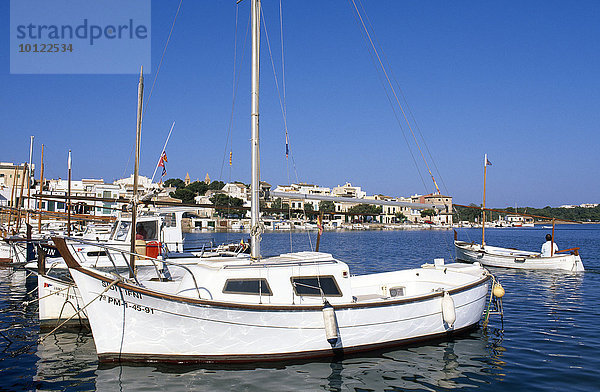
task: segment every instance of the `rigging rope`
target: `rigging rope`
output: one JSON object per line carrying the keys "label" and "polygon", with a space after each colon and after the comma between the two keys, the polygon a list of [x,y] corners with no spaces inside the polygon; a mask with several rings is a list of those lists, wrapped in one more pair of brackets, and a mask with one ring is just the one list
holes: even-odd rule
{"label": "rigging rope", "polygon": [[424,155],[403,107],[401,104],[395,89],[391,81],[385,66],[371,36],[360,12],[354,0],[350,0],[354,8],[374,52],[381,68],[383,72],[397,104],[401,111],[421,156],[430,175],[436,189],[437,193],[440,193],[439,188]]}
{"label": "rigging rope", "polygon": [[[289,135],[287,123],[287,114],[285,98],[285,85],[283,69],[284,65],[283,59],[284,55],[283,50],[283,35],[281,1],[280,3],[280,18],[281,44],[282,54],[281,52],[282,64],[282,90],[280,90],[277,74],[274,64],[269,37],[266,25],[266,21],[261,7],[262,20],[271,64],[275,81],[275,84],[278,95],[280,107],[284,123],[284,127],[286,142],[286,167],[288,183],[291,184],[291,181],[289,171],[289,161],[288,154],[292,160],[292,166],[296,179],[296,183],[299,183],[299,178],[294,158],[289,147]],[[291,200],[288,204],[288,212],[290,227],[289,233],[290,237],[290,250],[291,252],[293,247],[292,232]],[[309,231],[306,231],[310,249],[313,250],[313,246]],[[306,217],[306,204],[303,203],[304,212]]]}
{"label": "rigging rope", "polygon": [[[367,50],[369,54],[371,61],[375,69],[383,90],[389,103],[392,110],[397,123],[400,129],[418,175],[424,187],[426,194],[428,188],[424,180],[413,152],[401,121],[398,115],[397,110],[392,100],[386,87],[380,70],[376,63],[374,54],[372,52],[369,46],[366,46]],[[366,44],[368,44],[368,39],[365,34],[364,30],[360,30],[362,36]],[[357,16],[354,12],[353,14],[358,25],[360,26],[360,21]]]}
{"label": "rigging rope", "polygon": [[116,279],[101,292],[88,303],[80,309],[73,315],[64,321],[43,337],[38,340],[38,343],[41,343],[47,338],[76,316],[79,316],[79,313],[83,312],[88,306],[105,293],[120,281],[122,281],[121,277]]}
{"label": "rigging rope", "polygon": [[389,70],[392,79],[396,86],[413,123],[419,134],[428,156],[433,164],[438,177],[441,181],[447,195],[449,193],[443,178],[434,158],[430,151],[419,125],[418,124],[404,93],[395,75],[381,43],[379,42],[374,28],[363,5],[361,0],[358,0],[360,6],[376,43],[380,48],[383,59]]}
{"label": "rigging rope", "polygon": [[[237,36],[238,26],[238,8],[236,5],[236,19],[235,28],[234,51],[233,83],[232,105],[231,110],[227,132],[226,142],[223,156],[220,174],[219,178],[222,178],[223,169],[227,158],[227,151],[230,146],[231,137],[232,133],[233,122],[233,118],[238,87],[241,73],[237,69]],[[248,21],[244,41],[242,48],[242,55],[240,61],[240,65],[243,61],[245,53],[245,49],[250,26],[251,19],[249,14]],[[237,73],[237,79],[236,76],[236,71]]]}

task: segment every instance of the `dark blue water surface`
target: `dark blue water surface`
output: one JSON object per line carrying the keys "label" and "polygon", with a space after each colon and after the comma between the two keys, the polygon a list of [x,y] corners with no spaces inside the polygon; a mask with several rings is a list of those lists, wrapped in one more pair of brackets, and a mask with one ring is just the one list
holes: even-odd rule
{"label": "dark blue water surface", "polygon": [[[560,249],[580,247],[586,273],[577,273],[491,269],[506,289],[504,322],[494,317],[486,330],[480,329],[457,339],[332,361],[245,366],[178,366],[174,365],[118,366],[98,365],[92,335],[87,331],[60,332],[39,344],[35,342],[40,336],[35,303],[23,307],[23,301],[35,299],[35,279],[9,269],[0,269],[0,390],[113,390],[134,391],[229,390],[242,391],[339,390],[366,391],[482,389],[488,391],[520,390],[535,391],[560,390],[585,391],[600,390],[600,225],[565,225],[557,227],[555,237]],[[450,261],[453,256],[452,231],[421,230],[417,231],[326,232],[321,240],[321,249],[348,263],[355,274],[387,271],[418,266],[440,256]],[[549,229],[486,229],[487,244],[530,250],[539,250]],[[294,251],[310,250],[317,240],[314,234],[298,233],[270,233],[263,235],[262,248],[264,256],[288,251],[291,243]],[[213,239],[218,242],[236,241],[248,234],[189,234],[186,240]],[[459,238],[479,242],[482,233],[475,229],[459,229]]]}

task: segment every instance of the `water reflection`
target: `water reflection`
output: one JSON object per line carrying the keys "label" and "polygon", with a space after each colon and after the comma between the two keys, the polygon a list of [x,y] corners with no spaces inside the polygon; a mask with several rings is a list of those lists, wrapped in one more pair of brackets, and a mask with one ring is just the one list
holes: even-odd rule
{"label": "water reflection", "polygon": [[[246,391],[271,390],[326,390],[330,391],[402,389],[421,390],[454,389],[488,384],[502,375],[504,363],[502,359],[504,352],[502,345],[502,331],[491,328],[486,331],[476,331],[462,338],[425,346],[417,346],[386,352],[377,352],[367,356],[355,357],[334,361],[324,361],[303,363],[293,362],[252,365],[140,365],[100,365],[92,375],[89,371],[91,366],[84,366],[82,370],[88,370],[88,377],[84,384],[95,381],[95,389],[100,390],[139,391],[156,390],[178,390],[191,389],[200,385],[207,390],[242,390]],[[66,353],[75,348],[81,356],[89,355],[87,362],[79,357],[79,362],[93,363],[93,344],[90,338],[75,339],[67,335],[66,347],[60,350],[55,349],[39,351],[49,355],[49,359],[40,357],[39,371],[44,373],[39,377],[51,382],[52,369],[43,370],[44,366],[52,367]],[[56,370],[65,370],[62,364]],[[62,338],[62,334],[57,336],[57,341]]]}
{"label": "water reflection", "polygon": [[[35,341],[40,337],[36,303],[23,307],[23,301],[31,301],[36,298],[34,277],[27,278],[24,286],[25,273],[0,268],[0,330],[10,341],[0,335],[0,390],[179,390],[188,389],[257,391],[262,390],[361,390],[455,390],[475,387],[479,390],[559,390],[582,391],[596,390],[600,376],[600,357],[598,333],[600,309],[597,305],[600,283],[600,227],[595,230],[566,230],[560,233],[561,245],[579,245],[587,271],[582,274],[565,274],[561,272],[492,270],[506,289],[504,329],[498,317],[492,317],[487,331],[479,330],[452,341],[436,343],[332,361],[245,366],[98,366],[93,338],[89,332],[61,332],[39,345]],[[438,236],[447,236],[451,245],[451,233],[417,232],[382,233],[327,233],[321,242],[322,250],[332,253],[351,264],[354,273],[377,272],[415,266],[446,253],[446,242]],[[509,244],[525,249],[538,249],[541,236],[538,230],[490,230],[490,243]],[[289,251],[289,234],[265,235],[264,248],[266,253]],[[306,250],[306,234],[293,234],[294,250]]]}

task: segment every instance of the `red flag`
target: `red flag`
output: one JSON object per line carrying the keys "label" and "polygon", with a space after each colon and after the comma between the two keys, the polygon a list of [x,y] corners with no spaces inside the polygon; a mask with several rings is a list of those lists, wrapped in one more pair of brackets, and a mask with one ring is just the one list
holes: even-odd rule
{"label": "red flag", "polygon": [[159,162],[158,166],[163,168],[161,177],[164,177],[166,174],[166,168],[165,163],[168,162],[166,153],[167,152],[163,151],[159,160]]}

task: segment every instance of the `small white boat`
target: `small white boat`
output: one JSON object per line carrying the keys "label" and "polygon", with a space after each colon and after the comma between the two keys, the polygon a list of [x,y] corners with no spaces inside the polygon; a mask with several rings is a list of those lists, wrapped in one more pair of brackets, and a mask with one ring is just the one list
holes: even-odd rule
{"label": "small white boat", "polygon": [[[458,241],[456,231],[454,231],[454,243],[457,260],[472,263],[476,262],[487,267],[497,267],[519,269],[546,270],[562,270],[575,272],[584,271],[584,267],[578,252],[580,248],[573,248],[555,252],[550,256],[544,256],[539,252],[524,251],[487,245],[485,241],[486,214],[489,210],[485,208],[487,167],[491,165],[485,153],[484,162],[484,186],[482,212],[482,240],[481,244]],[[534,227],[533,218],[546,218],[540,216],[514,213],[506,216],[506,222],[513,227]],[[481,207],[461,206],[468,208],[479,208]],[[555,229],[551,226],[553,235]],[[557,246],[552,242],[552,247]]]}
{"label": "small white boat", "polygon": [[49,327],[58,325],[62,321],[74,317],[64,324],[67,326],[77,326],[87,324],[87,315],[84,310],[78,313],[84,305],[80,294],[75,285],[64,280],[45,275],[38,275],[38,297],[39,299],[38,314],[41,327]]}
{"label": "small white boat", "polygon": [[575,272],[584,271],[584,267],[578,252],[578,248],[569,249],[570,254],[556,254],[550,257],[542,257],[540,252],[533,252],[504,248],[465,242],[455,240],[456,259],[460,261],[469,262],[477,262],[487,267],[498,267],[520,269],[551,270],[563,270]]}

